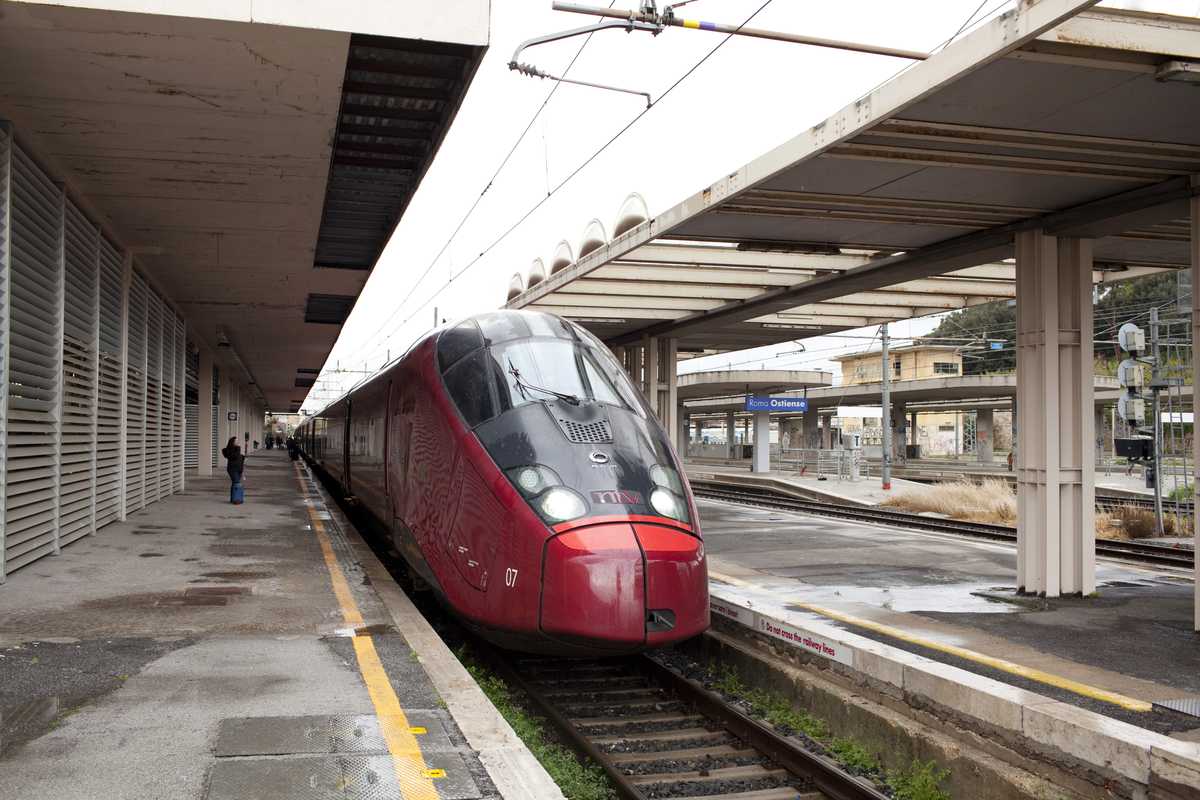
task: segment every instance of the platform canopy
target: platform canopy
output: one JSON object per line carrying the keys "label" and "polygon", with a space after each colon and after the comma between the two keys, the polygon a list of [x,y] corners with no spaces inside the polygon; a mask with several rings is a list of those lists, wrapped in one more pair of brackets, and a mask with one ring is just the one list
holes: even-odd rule
{"label": "platform canopy", "polygon": [[832,374],[828,372],[801,370],[729,370],[697,372],[678,376],[677,396],[680,401],[702,398],[725,397],[738,394],[764,395],[806,389],[812,387],[832,385]]}
{"label": "platform canopy", "polygon": [[[968,375],[901,380],[890,383],[891,401],[915,411],[932,410],[938,407],[967,408],[989,408],[1001,400],[1008,407],[1017,393],[1016,375]],[[832,410],[847,406],[879,406],[882,386],[878,381],[858,384],[820,387],[804,391],[789,391],[772,396],[797,398],[807,397],[811,409]],[[744,410],[744,395],[729,396],[692,400],[684,405],[691,415]],[[1105,376],[1095,376],[1096,405],[1110,405],[1119,390],[1117,379]]]}
{"label": "platform canopy", "polygon": [[675,206],[622,232],[510,299],[510,307],[538,306],[578,319],[615,346],[634,343],[644,336],[676,336],[682,350],[730,350],[917,316],[1014,296],[1014,236],[1023,229],[1095,239],[1095,280],[1115,279],[1188,265],[1187,198],[1197,193],[1200,168],[1200,104],[1195,93],[1200,67],[1200,20],[1103,8],[1077,0],[1044,0],[1017,5],[818,124]]}
{"label": "platform canopy", "polygon": [[217,350],[227,367],[258,387],[268,408],[284,412],[297,408],[320,370],[371,269],[433,158],[489,42],[488,0],[450,0],[434,4],[295,2],[168,0],[62,0],[55,2],[5,2],[0,9],[0,119],[9,121],[17,141],[148,278],[188,324],[189,336]]}

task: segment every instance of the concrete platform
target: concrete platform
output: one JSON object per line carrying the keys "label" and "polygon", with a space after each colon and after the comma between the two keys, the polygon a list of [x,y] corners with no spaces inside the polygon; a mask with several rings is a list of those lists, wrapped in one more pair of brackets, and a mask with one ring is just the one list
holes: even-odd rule
{"label": "concrete platform", "polygon": [[12,575],[0,589],[0,771],[4,776],[1,796],[29,800],[189,798],[219,800],[254,798],[561,798],[561,793],[354,531],[326,501],[303,467],[290,461],[284,451],[259,450],[247,458],[245,506],[229,505],[227,478],[190,479],[186,490]]}
{"label": "concrete platform", "polygon": [[821,480],[814,474],[800,474],[793,470],[774,470],[763,473],[752,473],[748,466],[726,464],[722,465],[686,462],[685,470],[690,480],[717,479],[725,482],[767,486],[812,499],[823,499],[840,504],[866,506],[878,504],[888,497],[902,491],[921,489],[923,484],[901,479],[893,479],[891,492],[884,492],[878,477],[869,477],[856,480],[839,480],[831,477]]}
{"label": "concrete platform", "polygon": [[1054,734],[1072,742],[1093,742],[1074,756],[1099,759],[1104,769],[1114,768],[1102,751],[1115,746],[1131,758],[1123,774],[1136,781],[1148,780],[1152,747],[1164,748],[1187,764],[1188,780],[1200,791],[1200,718],[1155,707],[1155,702],[1200,698],[1200,638],[1191,632],[1191,576],[1102,562],[1097,597],[1049,600],[1015,597],[1016,548],[943,535],[861,524],[702,500],[698,506],[709,559],[714,618],[725,617],[818,657],[831,668],[853,671],[856,680],[885,684],[911,704],[932,703],[981,720],[983,726],[1001,724],[1020,737],[1042,736],[1025,728],[1034,708],[1066,721]]}

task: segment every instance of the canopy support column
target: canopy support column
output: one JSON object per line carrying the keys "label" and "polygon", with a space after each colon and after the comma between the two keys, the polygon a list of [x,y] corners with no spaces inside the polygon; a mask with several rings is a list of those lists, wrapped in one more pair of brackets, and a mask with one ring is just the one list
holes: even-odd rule
{"label": "canopy support column", "polygon": [[199,345],[199,362],[197,378],[198,392],[197,421],[197,435],[198,475],[203,476],[212,476],[214,466],[211,444],[213,433],[213,354],[205,345]]}
{"label": "canopy support column", "polygon": [[751,471],[757,473],[764,473],[770,471],[770,412],[756,412],[753,416],[753,429],[754,433],[753,446],[753,455]]}
{"label": "canopy support column", "polygon": [[981,408],[976,410],[976,426],[975,439],[977,459],[979,463],[988,464],[992,463],[994,459],[994,410],[990,408]]}
{"label": "canopy support column", "polygon": [[1018,587],[1023,592],[1053,597],[1069,594],[1091,594],[1095,590],[1093,391],[1092,245],[1090,240],[1050,237],[1037,230],[1017,234],[1017,397],[1025,415],[1018,433]]}

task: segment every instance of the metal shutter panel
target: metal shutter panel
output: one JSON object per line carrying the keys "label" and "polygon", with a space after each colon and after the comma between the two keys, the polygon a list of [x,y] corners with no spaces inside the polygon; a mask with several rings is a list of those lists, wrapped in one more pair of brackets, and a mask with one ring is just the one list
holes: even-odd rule
{"label": "metal shutter panel", "polygon": [[100,527],[119,518],[120,511],[121,386],[122,382],[121,344],[123,266],[121,257],[115,248],[104,239],[99,240],[99,362],[97,416],[96,470],[96,526]]}
{"label": "metal shutter panel", "polygon": [[10,193],[9,189],[11,133],[6,124],[0,123],[0,581],[7,572],[5,565],[5,550],[6,466],[7,461],[6,448],[7,420],[8,416],[7,399],[9,378],[7,373],[9,337],[8,332],[8,322],[10,314],[10,231]]}
{"label": "metal shutter panel", "polygon": [[148,288],[144,279],[135,272],[129,287],[129,305],[126,419],[126,511],[130,513],[144,506],[146,395],[147,318]]}
{"label": "metal shutter panel", "polygon": [[66,202],[64,218],[65,294],[64,299],[64,331],[62,347],[63,371],[63,388],[61,425],[59,545],[63,545],[93,531],[93,474],[96,440],[95,421],[97,381],[97,231],[74,205]]}
{"label": "metal shutter panel", "polygon": [[63,298],[62,263],[62,194],[18,146],[11,147],[11,202],[10,307],[8,352],[7,453],[5,512],[5,559],[8,572],[57,550],[57,517],[59,498],[59,451],[62,375],[61,357]]}

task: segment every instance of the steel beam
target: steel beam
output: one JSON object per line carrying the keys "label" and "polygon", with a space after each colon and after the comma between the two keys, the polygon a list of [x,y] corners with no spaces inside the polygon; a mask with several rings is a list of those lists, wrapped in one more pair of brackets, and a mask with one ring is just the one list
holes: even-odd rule
{"label": "steel beam", "polygon": [[753,300],[730,304],[668,323],[660,323],[641,332],[653,335],[669,334],[680,336],[718,323],[739,322],[799,305],[835,299],[857,292],[874,290],[1006,258],[1012,254],[1014,237],[1021,232],[1038,230],[1055,231],[1074,229],[1086,222],[1095,222],[1141,209],[1159,207],[1200,191],[1188,181],[1173,178],[1150,187],[1144,187],[1045,215],[954,238],[912,251],[880,259],[837,275],[822,276],[796,286],[766,292]]}

